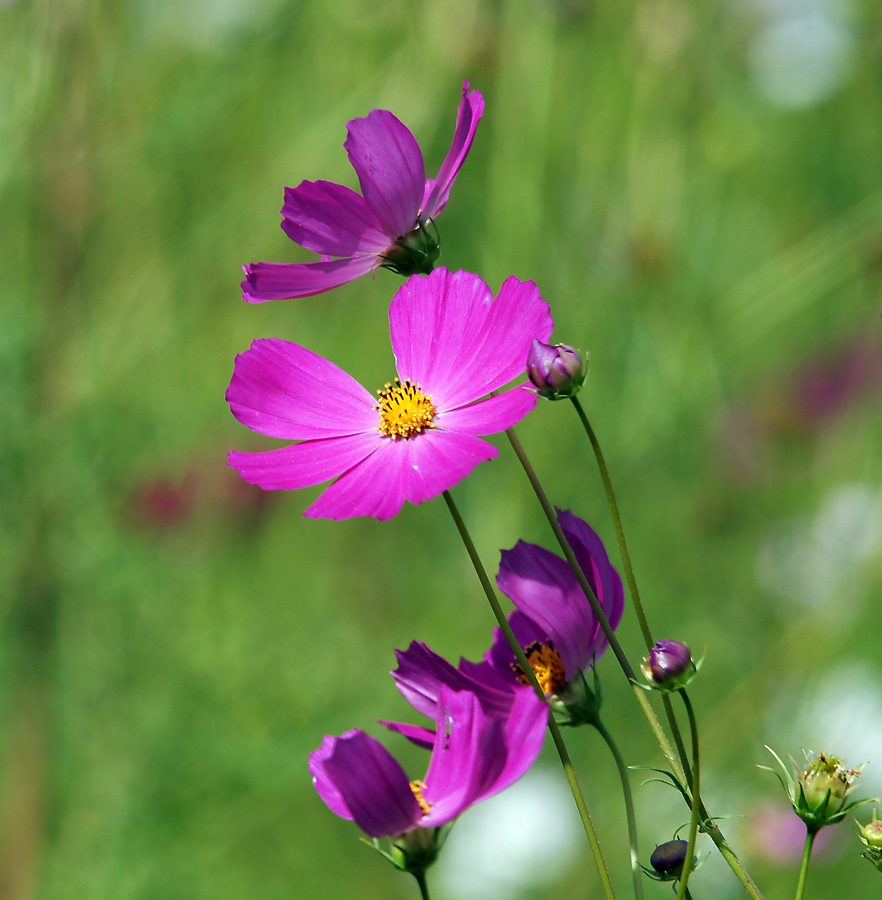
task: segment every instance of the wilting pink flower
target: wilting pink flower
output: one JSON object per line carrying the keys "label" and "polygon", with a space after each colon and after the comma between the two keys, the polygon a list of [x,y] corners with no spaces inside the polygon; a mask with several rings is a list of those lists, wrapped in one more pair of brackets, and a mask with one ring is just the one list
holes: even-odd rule
{"label": "wilting pink flower", "polygon": [[432,829],[452,821],[468,807],[508,787],[529,769],[541,749],[547,717],[545,705],[528,691],[517,695],[506,716],[486,714],[477,698],[467,691],[457,692],[445,687],[441,691],[433,713],[437,725],[428,771],[423,781],[410,781],[401,766],[379,741],[356,729],[338,737],[326,736],[320,747],[309,756],[309,767],[315,788],[326,805],[341,818],[352,820],[372,838],[392,837],[414,829]]}
{"label": "wilting pink flower", "polygon": [[450,190],[469,151],[484,107],[483,97],[465,81],[452,144],[435,180],[426,178],[421,150],[409,129],[387,110],[374,110],[366,117],[348,122],[344,147],[359,179],[362,196],[343,186],[324,181],[303,181],[296,189],[285,188],[282,229],[294,242],[323,256],[321,261],[291,264],[257,263],[244,267],[243,300],[256,302],[320,294],[383,266],[405,275],[430,272],[440,252],[433,221],[446,205]]}
{"label": "wilting pink flower", "polygon": [[256,432],[301,442],[264,453],[230,452],[229,461],[245,480],[267,489],[297,489],[340,476],[306,511],[307,516],[340,519],[364,515],[387,519],[397,514],[405,501],[421,504],[453,486],[481,462],[498,456],[496,448],[477,437],[509,429],[535,407],[537,397],[520,385],[487,398],[525,370],[526,351],[535,337],[548,338],[554,322],[534,283],[508,278],[495,299],[480,277],[463,271],[451,273],[442,267],[427,277],[413,276],[398,291],[389,309],[391,340],[399,377],[373,396],[337,366],[301,346],[279,340],[258,340],[238,358],[226,397],[236,418]]}
{"label": "wilting pink flower", "polygon": [[[520,541],[512,550],[504,551],[496,583],[518,608],[508,616],[511,627],[546,694],[567,707],[572,705],[575,693],[581,698],[581,672],[592,667],[606,649],[607,641],[587,599],[569,565],[563,559],[538,546]],[[503,712],[524,683],[523,675],[500,628],[495,628],[491,648],[479,664],[462,659],[457,668],[420,642],[412,642],[406,651],[395,651],[399,666],[392,674],[403,695],[417,710],[429,716],[443,686],[475,692],[487,712]],[[625,599],[620,578],[609,561],[601,540],[585,522],[568,512],[557,511],[559,521],[583,571],[613,629],[619,625]],[[427,731],[394,724],[389,725],[417,743],[426,743]]]}

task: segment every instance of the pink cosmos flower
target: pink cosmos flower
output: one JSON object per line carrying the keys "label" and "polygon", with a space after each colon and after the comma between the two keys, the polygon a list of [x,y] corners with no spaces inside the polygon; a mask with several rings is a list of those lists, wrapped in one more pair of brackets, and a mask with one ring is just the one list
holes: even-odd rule
{"label": "pink cosmos flower", "polygon": [[476,695],[442,687],[434,712],[437,727],[433,739],[431,760],[424,780],[410,781],[401,766],[379,741],[356,729],[338,737],[326,736],[320,747],[309,756],[309,768],[315,788],[326,805],[341,818],[352,820],[372,838],[393,837],[415,829],[432,829],[452,821],[473,804],[510,786],[528,770],[541,750],[547,719],[546,707],[530,690],[518,693],[505,716],[485,714]]}
{"label": "pink cosmos flower", "polygon": [[551,316],[534,283],[508,278],[494,300],[488,286],[476,275],[439,268],[427,277],[413,276],[398,291],[389,308],[391,340],[399,377],[374,396],[332,363],[301,346],[281,340],[259,340],[238,357],[226,397],[236,418],[256,432],[301,443],[261,453],[230,452],[229,462],[245,480],[267,489],[296,489],[338,478],[306,511],[307,516],[340,519],[364,515],[386,520],[399,512],[405,500],[418,505],[455,485],[479,463],[498,456],[498,449],[477,437],[509,429],[536,406],[536,395],[519,385],[488,397],[525,371],[527,351],[535,337],[546,341],[554,325]]}
{"label": "pink cosmos flower", "polygon": [[252,302],[311,296],[334,288],[384,266],[406,275],[430,272],[440,251],[433,220],[446,205],[450,190],[469,151],[484,108],[483,96],[477,91],[468,92],[469,82],[465,81],[452,145],[435,180],[426,178],[421,150],[409,129],[387,110],[373,110],[367,117],[349,121],[344,147],[359,179],[362,196],[344,186],[324,181],[303,181],[296,189],[285,188],[282,229],[294,242],[323,256],[321,261],[291,264],[257,263],[244,267],[243,299]]}
{"label": "pink cosmos flower", "polygon": [[[581,714],[583,674],[597,663],[607,647],[607,640],[578,581],[566,561],[541,547],[520,540],[514,548],[503,551],[496,584],[517,606],[509,615],[509,623],[548,698],[575,721],[587,721]],[[488,713],[503,714],[523,687],[523,675],[500,628],[495,628],[491,647],[479,664],[462,658],[457,668],[422,642],[415,641],[404,651],[396,650],[398,667],[391,673],[404,697],[417,711],[430,716],[444,687],[473,692]],[[620,577],[609,560],[602,541],[586,522],[569,512],[557,510],[558,520],[613,630],[619,625],[625,598]],[[383,722],[418,745],[427,746],[433,738],[432,730],[407,724]]]}

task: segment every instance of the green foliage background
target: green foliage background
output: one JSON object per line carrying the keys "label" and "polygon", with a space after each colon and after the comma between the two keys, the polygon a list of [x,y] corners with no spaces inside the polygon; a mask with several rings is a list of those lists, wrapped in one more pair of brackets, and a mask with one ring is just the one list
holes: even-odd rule
{"label": "green foliage background", "polygon": [[[488,108],[441,223],[444,265],[478,272],[495,289],[510,274],[536,281],[556,316],[556,336],[592,353],[585,399],[611,468],[652,629],[708,650],[693,696],[701,723],[711,810],[748,816],[726,827],[768,897],[789,896],[796,871],[770,865],[750,841],[751,811],[761,799],[784,805],[774,780],[754,768],[770,741],[782,755],[809,746],[819,722],[780,724],[842,664],[861,665],[873,690],[880,680],[878,607],[882,570],[878,549],[849,571],[820,609],[776,600],[754,575],[762,538],[775,523],[816,515],[836,488],[860,482],[879,503],[882,237],[882,13],[873,0],[837,6],[854,38],[845,85],[818,104],[787,110],[770,105],[749,75],[748,52],[763,17],[748,4],[652,0],[454,0],[444,3],[184,0],[25,0],[0,7],[0,276],[3,287],[0,413],[0,762],[0,898],[58,900],[415,896],[414,886],[358,843],[356,829],[330,815],[311,790],[305,758],[325,734],[408,715],[391,682],[392,650],[417,637],[450,656],[482,654],[493,622],[442,503],[407,508],[393,521],[312,522],[300,514],[318,490],[269,497],[241,486],[225,464],[226,450],[270,447],[233,420],[223,399],[234,359],[256,336],[293,339],[336,361],[370,387],[391,377],[385,308],[400,280],[386,271],[318,298],[251,306],[238,299],[241,263],[309,259],[277,228],[283,186],[318,177],[355,186],[342,146],[346,120],[389,108],[413,129],[432,171],[447,152],[462,80],[484,92]],[[567,404],[543,404],[519,432],[554,501],[589,519],[614,551],[612,528],[587,445]],[[454,490],[489,568],[519,537],[551,545],[537,506],[503,441],[501,456]],[[629,893],[619,791],[596,735],[578,733],[570,741],[621,897]],[[631,763],[661,762],[612,657],[601,662],[607,721]],[[839,849],[810,872],[810,896],[868,896],[879,884],[843,825]],[[806,371],[832,373],[855,344],[871,362],[861,383],[822,414],[807,408],[798,389]],[[656,785],[639,788],[646,854],[689,815]],[[593,865],[586,852],[543,896],[599,896]],[[694,896],[738,896],[717,856],[695,877]],[[620,635],[636,663],[643,649],[631,614]],[[417,771],[421,757],[389,739]]]}

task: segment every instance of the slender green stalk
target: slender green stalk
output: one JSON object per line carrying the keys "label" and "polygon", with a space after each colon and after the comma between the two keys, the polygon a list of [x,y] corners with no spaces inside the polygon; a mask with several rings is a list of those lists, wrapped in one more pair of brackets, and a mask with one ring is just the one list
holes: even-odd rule
{"label": "slender green stalk", "polygon": [[606,493],[611,513],[625,573],[635,611],[644,640],[648,649],[653,646],[653,639],[639,594],[633,569],[625,538],[617,503],[608,471],[597,437],[577,397],[573,396],[571,400],[583,425],[593,449]]}
{"label": "slender green stalk", "polygon": [[795,898],[795,900],[803,900],[805,886],[812,848],[817,830],[807,829],[806,837]]}
{"label": "slender green stalk", "polygon": [[629,837],[630,860],[636,900],[643,900],[642,882],[643,874],[639,860],[637,827],[632,794],[629,781],[629,774],[627,766],[615,741],[597,715],[592,722],[607,744],[613,756],[619,775],[623,791]]}
{"label": "slender green stalk", "polygon": [[[633,568],[625,537],[617,502],[608,470],[597,436],[578,398],[574,396],[571,400],[591,444],[606,494],[632,602],[641,632],[648,650],[652,648],[653,638],[639,593]],[[665,694],[663,701],[667,718],[687,781],[691,779],[688,759],[680,730],[669,697]]]}
{"label": "slender green stalk", "polygon": [[430,900],[430,897],[426,880],[425,871],[414,871],[413,874],[419,886],[421,896],[421,900]]}
{"label": "slender green stalk", "polygon": [[[528,478],[552,530],[598,621],[620,666],[632,687],[634,694],[644,713],[676,777],[688,785],[683,763],[689,765],[670,702],[665,705],[674,732],[678,737],[677,743],[680,757],[674,752],[631,667],[614,633],[604,612],[585,577],[559,524],[555,513],[522,446],[513,429],[507,429],[506,434]],[[752,900],[764,900],[763,896],[734,852],[728,845],[721,831],[713,822],[702,803],[700,810],[704,830],[710,837]]]}
{"label": "slender green stalk", "polygon": [[688,880],[691,875],[700,816],[701,803],[700,796],[700,765],[698,732],[693,707],[684,689],[679,691],[683,700],[689,721],[692,744],[691,818],[685,858],[676,900],[683,900],[688,892]]}
{"label": "slender green stalk", "polygon": [[[547,704],[547,699],[524,653],[511,629],[464,522],[449,492],[445,491],[443,496],[499,626],[513,651],[524,674],[539,697]],[[606,863],[565,743],[549,705],[548,726],[573,796],[589,842],[598,872],[607,900],[615,900]]]}

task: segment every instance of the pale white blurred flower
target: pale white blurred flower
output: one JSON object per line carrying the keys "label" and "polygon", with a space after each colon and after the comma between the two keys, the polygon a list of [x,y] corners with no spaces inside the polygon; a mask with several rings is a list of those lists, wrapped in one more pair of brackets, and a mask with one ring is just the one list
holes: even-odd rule
{"label": "pale white blurred flower", "polygon": [[536,888],[552,885],[564,875],[567,868],[583,850],[584,834],[572,797],[562,773],[534,767],[524,778],[505,791],[475,806],[456,823],[433,874],[440,894],[458,900],[513,900],[530,895]]}

